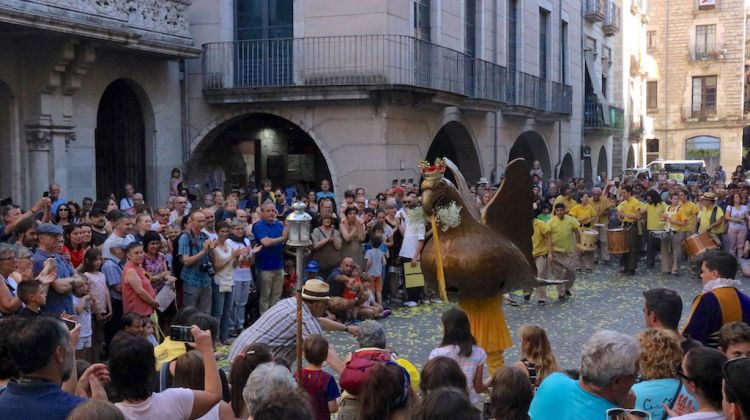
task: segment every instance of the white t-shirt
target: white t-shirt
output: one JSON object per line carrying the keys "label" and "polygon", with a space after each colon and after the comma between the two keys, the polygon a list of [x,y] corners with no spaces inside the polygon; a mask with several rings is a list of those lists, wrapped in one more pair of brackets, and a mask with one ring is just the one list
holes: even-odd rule
{"label": "white t-shirt", "polygon": [[143,402],[136,404],[121,402],[115,404],[124,415],[126,419],[143,420],[184,419],[186,420],[190,419],[194,400],[193,391],[186,388],[169,388],[162,392],[153,394]]}
{"label": "white t-shirt", "polygon": [[409,258],[413,258],[416,252],[419,240],[425,240],[425,225],[422,223],[417,224],[409,223],[408,218],[406,218],[401,222],[406,224],[404,236],[399,254],[400,257]]}
{"label": "white t-shirt", "polygon": [[[236,282],[248,282],[253,280],[251,265],[249,261],[244,260],[233,270],[233,280]],[[250,241],[246,238],[244,238],[244,244],[241,244],[230,239],[227,239],[226,243],[230,248],[233,252],[238,249],[245,248],[245,247],[249,248],[248,258],[253,255]]]}
{"label": "white t-shirt", "polygon": [[675,417],[670,417],[669,420],[724,420],[725,418],[722,412],[694,412],[692,413]]}

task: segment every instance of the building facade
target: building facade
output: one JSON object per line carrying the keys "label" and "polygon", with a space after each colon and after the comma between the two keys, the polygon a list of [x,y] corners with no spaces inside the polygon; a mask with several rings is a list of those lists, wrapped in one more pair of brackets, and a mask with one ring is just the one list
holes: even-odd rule
{"label": "building facade", "polygon": [[115,0],[105,1],[83,0],[0,0],[0,156],[4,157],[0,169],[0,197],[13,197],[16,203],[28,205],[38,200],[53,182],[60,184],[64,198],[79,200],[85,196],[104,198],[112,194],[122,196],[125,182],[130,182],[152,199],[168,195],[169,168],[182,166],[181,90],[179,60],[188,57],[198,57],[201,51],[194,46],[187,22],[188,0]]}
{"label": "building facade", "polygon": [[710,172],[718,165],[722,165],[728,172],[741,163],[743,142],[743,129],[749,123],[745,113],[746,55],[746,12],[744,0],[697,0],[685,1],[651,0],[649,7],[649,21],[647,39],[647,52],[657,60],[658,76],[648,79],[647,112],[653,118],[655,136],[637,160],[646,163],[654,158],[671,159],[704,159]]}
{"label": "building facade", "polygon": [[581,9],[579,1],[475,0],[393,0],[353,1],[329,0],[221,1],[195,0],[190,11],[191,30],[197,43],[203,44],[202,58],[188,62],[190,139],[187,171],[207,185],[228,188],[270,179],[276,186],[330,177],[339,194],[352,183],[373,192],[394,183],[418,182],[417,160],[445,156],[455,160],[469,182],[500,179],[508,160],[517,156],[540,161],[546,177],[559,173],[564,177],[579,176],[582,100],[582,65],[580,46]]}

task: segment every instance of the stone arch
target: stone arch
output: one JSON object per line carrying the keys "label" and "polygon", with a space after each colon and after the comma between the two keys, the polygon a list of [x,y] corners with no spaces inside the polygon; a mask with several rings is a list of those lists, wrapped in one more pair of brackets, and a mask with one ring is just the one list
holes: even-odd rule
{"label": "stone arch", "polygon": [[0,166],[0,200],[8,197],[13,198],[15,203],[20,204],[21,197],[20,195],[20,158],[19,153],[20,147],[17,143],[17,112],[16,101],[9,85],[0,79],[0,156],[6,157],[4,164]]}
{"label": "stone arch", "polygon": [[469,184],[477,182],[482,175],[480,160],[474,142],[473,138],[466,127],[458,121],[450,121],[441,127],[435,135],[426,155],[426,160],[433,162],[435,158],[439,158],[446,157],[452,160],[458,167],[466,180]]}
{"label": "stone arch", "polygon": [[631,145],[628,149],[628,151],[626,161],[626,168],[634,168],[636,165],[636,155],[634,146]]}
{"label": "stone arch", "polygon": [[331,184],[334,191],[339,191],[338,178],[333,158],[330,152],[323,142],[321,137],[312,126],[294,114],[280,109],[261,108],[255,109],[251,112],[244,110],[231,111],[221,115],[213,120],[201,130],[198,134],[194,136],[190,142],[188,154],[189,161],[193,161],[193,155],[200,152],[204,148],[214,141],[219,134],[228,127],[245,117],[255,114],[265,114],[277,116],[286,120],[303,130],[312,140],[322,155],[329,171],[331,180]]}
{"label": "stone arch", "polygon": [[685,141],[685,159],[692,160],[703,160],[706,166],[706,170],[710,173],[717,167],[720,165],[721,153],[720,155],[721,145],[721,140],[719,137],[708,135],[701,135],[688,138]]}
{"label": "stone arch", "polygon": [[[602,172],[607,173],[607,178],[611,178],[608,168],[608,157],[607,150],[605,146],[601,146],[598,154],[596,174],[594,175],[595,180],[597,176],[601,176]],[[606,179],[602,179],[602,181],[606,181]]]}
{"label": "stone arch", "polygon": [[104,198],[114,193],[118,197],[122,196],[125,182],[133,184],[136,191],[148,196],[149,190],[149,182],[154,176],[153,134],[155,130],[154,114],[151,102],[145,90],[136,82],[130,79],[120,78],[109,83],[101,94],[97,112],[94,148],[96,167],[96,198]]}
{"label": "stone arch", "polygon": [[565,154],[565,155],[562,161],[559,172],[558,178],[562,179],[562,180],[567,182],[570,178],[574,177],[575,171],[572,154],[569,152]]}
{"label": "stone arch", "polygon": [[509,161],[518,158],[525,158],[530,166],[535,159],[540,162],[545,178],[555,177],[552,171],[551,164],[546,142],[540,133],[533,131],[527,131],[518,136],[509,152]]}
{"label": "stone arch", "polygon": [[245,187],[249,181],[256,185],[265,178],[270,179],[275,186],[284,186],[290,183],[299,183],[316,184],[320,179],[333,179],[330,161],[317,141],[299,125],[279,115],[263,112],[246,112],[227,119],[223,122],[214,126],[199,142],[191,146],[191,157],[187,164],[190,178],[205,180],[209,189],[217,188],[228,190],[227,183],[234,187]]}

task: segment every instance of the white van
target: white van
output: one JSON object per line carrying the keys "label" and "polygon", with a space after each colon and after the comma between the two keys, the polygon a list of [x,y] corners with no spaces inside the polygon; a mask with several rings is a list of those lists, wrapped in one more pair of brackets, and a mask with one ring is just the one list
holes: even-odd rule
{"label": "white van", "polygon": [[697,175],[706,171],[705,166],[705,162],[702,160],[657,160],[648,164],[647,166],[655,176],[663,169],[666,171],[668,179],[672,179],[681,183],[685,183],[685,172],[688,171]]}

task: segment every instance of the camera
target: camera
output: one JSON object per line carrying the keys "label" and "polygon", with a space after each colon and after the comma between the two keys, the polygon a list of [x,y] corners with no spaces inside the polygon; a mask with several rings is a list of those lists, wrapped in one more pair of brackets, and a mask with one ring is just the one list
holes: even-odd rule
{"label": "camera", "polygon": [[215,276],[215,271],[213,265],[208,261],[203,261],[198,269],[202,272],[206,273],[211,276]]}

